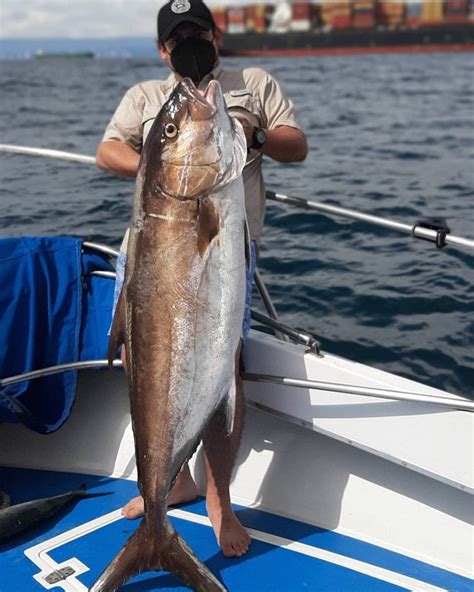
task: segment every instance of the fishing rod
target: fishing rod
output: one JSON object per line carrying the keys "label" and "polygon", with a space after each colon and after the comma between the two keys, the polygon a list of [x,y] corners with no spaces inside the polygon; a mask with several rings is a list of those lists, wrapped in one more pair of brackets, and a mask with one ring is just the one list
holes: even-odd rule
{"label": "fishing rod", "polygon": [[[271,191],[267,191],[266,196],[269,200],[291,205],[308,210],[314,210],[337,216],[353,219],[384,227],[392,230],[410,235],[415,238],[432,242],[439,248],[449,245],[474,250],[474,240],[461,237],[452,234],[450,229],[443,220],[430,219],[420,220],[413,224],[408,224],[354,210],[319,202],[316,202],[299,197],[285,195]],[[96,164],[95,157],[57,150],[7,144],[0,144],[0,152],[7,152],[11,153],[47,157],[89,164]]]}

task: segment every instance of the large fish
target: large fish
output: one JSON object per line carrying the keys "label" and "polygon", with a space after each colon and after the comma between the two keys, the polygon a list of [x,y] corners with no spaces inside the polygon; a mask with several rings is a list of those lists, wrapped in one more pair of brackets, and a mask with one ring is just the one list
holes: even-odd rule
{"label": "large fish", "polygon": [[240,338],[245,300],[245,212],[242,171],[246,158],[246,141],[241,125],[228,115],[219,83],[212,80],[202,95],[189,80],[185,79],[176,88],[156,118],[143,149],[138,173],[124,284],[112,326],[109,357],[113,357],[118,343],[126,342],[127,368],[139,487],[145,503],[145,516],[140,525],[92,588],[93,592],[116,590],[126,580],[143,571],[165,570],[173,573],[194,590],[210,592],[226,590],[224,586],[194,554],[166,518],[167,496],[184,462],[192,455],[209,420],[226,405],[229,431],[232,425],[235,393],[235,357]]}

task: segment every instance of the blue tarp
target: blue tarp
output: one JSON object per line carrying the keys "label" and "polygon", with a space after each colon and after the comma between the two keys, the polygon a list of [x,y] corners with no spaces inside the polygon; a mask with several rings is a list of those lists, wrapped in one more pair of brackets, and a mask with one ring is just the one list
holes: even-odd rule
{"label": "blue tarp", "polygon": [[[113,267],[105,257],[82,247],[82,240],[68,237],[21,237],[0,240],[0,379],[59,364],[107,357],[107,332],[110,326],[114,285],[113,280],[91,276],[93,270],[113,271]],[[0,389],[0,421],[21,421],[36,432],[49,433],[59,428],[69,416],[75,398],[77,382],[77,370],[19,383]]]}

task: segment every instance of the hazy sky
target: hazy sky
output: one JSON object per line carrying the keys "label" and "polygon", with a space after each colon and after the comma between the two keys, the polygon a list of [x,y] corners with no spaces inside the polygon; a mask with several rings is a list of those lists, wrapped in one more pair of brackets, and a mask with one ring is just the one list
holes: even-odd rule
{"label": "hazy sky", "polygon": [[[13,37],[75,37],[152,36],[156,34],[155,21],[158,8],[165,2],[158,0],[0,0],[0,38]],[[230,1],[209,0],[207,4],[215,6],[230,4]],[[233,5],[249,3],[253,0],[231,0]]]}

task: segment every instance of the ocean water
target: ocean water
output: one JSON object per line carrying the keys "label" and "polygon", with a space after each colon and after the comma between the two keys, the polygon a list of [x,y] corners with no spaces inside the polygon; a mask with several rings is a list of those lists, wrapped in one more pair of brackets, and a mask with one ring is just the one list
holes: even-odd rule
{"label": "ocean water", "polygon": [[[295,103],[299,120],[309,139],[310,151],[305,163],[285,165],[266,160],[264,169],[267,187],[279,192],[356,209],[408,223],[427,216],[447,218],[452,233],[474,239],[473,98],[474,62],[470,53],[338,57],[270,58],[259,60],[224,59],[225,67],[262,66],[276,76]],[[320,339],[325,350],[456,393],[474,396],[474,254],[453,247],[437,250],[432,244],[362,223],[269,202],[259,261],[260,270],[283,322],[314,332]],[[107,122],[125,90],[138,81],[166,76],[167,70],[154,59],[44,60],[0,61],[0,142],[57,149],[93,155]],[[118,246],[130,216],[134,183],[107,175],[91,166],[33,157],[0,154],[0,237],[20,235],[71,235]]]}

